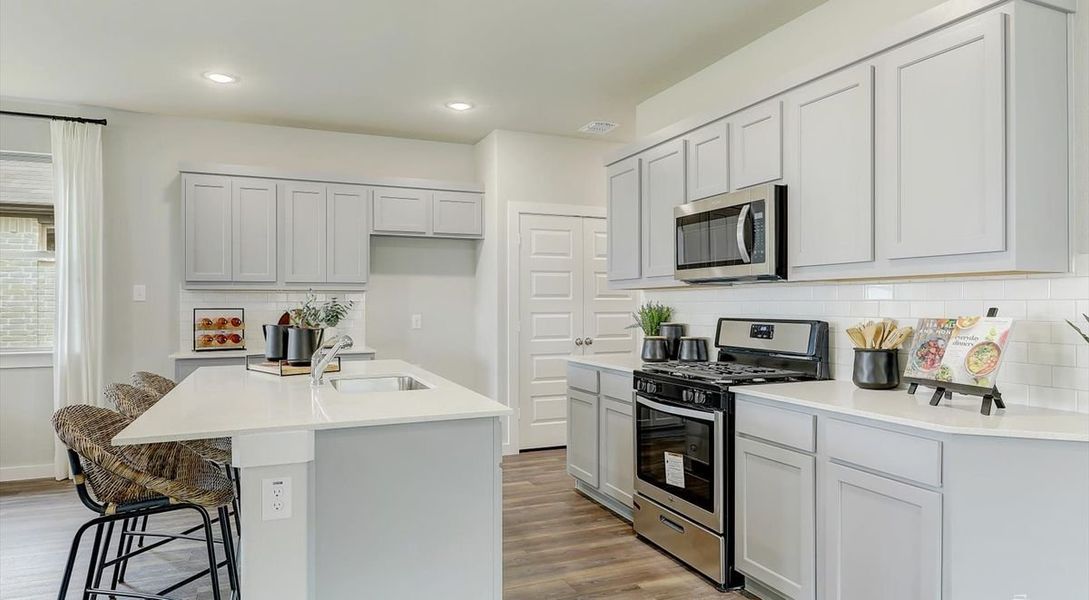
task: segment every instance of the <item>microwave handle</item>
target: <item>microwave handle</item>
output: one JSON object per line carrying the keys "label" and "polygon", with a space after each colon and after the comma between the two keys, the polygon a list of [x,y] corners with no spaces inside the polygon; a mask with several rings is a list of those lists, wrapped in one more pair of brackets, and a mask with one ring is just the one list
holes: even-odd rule
{"label": "microwave handle", "polygon": [[736,241],[739,252],[742,258],[743,262],[747,264],[751,262],[751,258],[745,243],[745,223],[750,211],[750,204],[745,204],[742,208],[738,218],[736,229]]}

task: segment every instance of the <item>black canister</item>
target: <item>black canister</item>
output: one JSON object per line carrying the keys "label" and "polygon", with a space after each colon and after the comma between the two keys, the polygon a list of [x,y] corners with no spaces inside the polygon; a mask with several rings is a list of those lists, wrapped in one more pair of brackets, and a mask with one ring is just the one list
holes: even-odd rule
{"label": "black canister", "polygon": [[668,349],[668,358],[671,360],[677,360],[680,347],[680,342],[685,333],[686,325],[682,323],[661,323],[659,327],[660,336],[666,338]]}
{"label": "black canister", "polygon": [[287,355],[287,347],[288,325],[266,324],[263,327],[263,333],[265,341],[265,354],[266,360],[273,361],[277,361],[284,360]]}
{"label": "black canister", "polygon": [[644,338],[641,355],[642,360],[646,362],[663,362],[668,360],[668,344],[666,338],[659,336],[649,336]]}
{"label": "black canister", "polygon": [[855,348],[853,375],[853,382],[859,387],[864,389],[885,390],[896,388],[900,383],[900,370],[898,362],[898,351],[894,349],[871,349]]}
{"label": "black canister", "polygon": [[296,327],[287,327],[287,352],[286,359],[290,365],[298,366],[309,365],[313,354],[320,347],[324,329],[316,329]]}
{"label": "black canister", "polygon": [[680,339],[679,354],[679,360],[683,362],[703,362],[708,360],[708,348],[706,339],[698,337],[684,337]]}

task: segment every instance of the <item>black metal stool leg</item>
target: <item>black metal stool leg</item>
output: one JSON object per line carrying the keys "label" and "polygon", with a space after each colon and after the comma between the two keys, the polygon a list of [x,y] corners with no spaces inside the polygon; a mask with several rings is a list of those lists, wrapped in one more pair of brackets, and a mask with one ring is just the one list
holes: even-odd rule
{"label": "black metal stool leg", "polygon": [[[97,562],[94,567],[95,575],[91,586],[98,589],[101,582],[102,574],[106,568],[104,564],[108,559],[109,552],[108,552],[112,539],[114,527],[114,521],[110,520],[106,525],[106,533],[103,540]],[[92,598],[97,599],[97,594],[92,594]]]}
{"label": "black metal stool leg", "polygon": [[91,600],[91,594],[87,591],[92,588],[92,584],[98,563],[98,554],[102,538],[103,522],[98,522],[96,526],[96,532],[92,546],[91,555],[88,565],[88,569],[84,591],[82,596],[83,600]]}
{"label": "black metal stool leg", "polygon": [[227,561],[227,568],[231,589],[237,591],[239,588],[237,559],[234,550],[234,540],[230,525],[230,519],[228,513],[228,508],[226,506],[218,508],[219,520],[223,541],[224,550]]}
{"label": "black metal stool leg", "polygon": [[219,585],[217,561],[215,553],[215,545],[210,516],[206,509],[200,506],[193,505],[192,508],[200,514],[203,522],[206,539],[206,544],[209,563],[209,576],[212,586],[213,600],[222,600]]}
{"label": "black metal stool leg", "polygon": [[[127,554],[129,548],[131,548],[131,538],[125,534],[129,531],[130,523],[135,527],[135,519],[130,519],[126,518],[122,523],[121,532],[118,539],[117,551],[116,555],[118,559],[125,554]],[[123,561],[114,562],[110,589],[115,590],[120,580],[120,569]]]}
{"label": "black metal stool leg", "polygon": [[95,520],[87,522],[78,529],[72,543],[58,594],[58,600],[65,600],[71,579],[76,557],[78,553],[80,543],[84,534],[88,529],[96,524]]}

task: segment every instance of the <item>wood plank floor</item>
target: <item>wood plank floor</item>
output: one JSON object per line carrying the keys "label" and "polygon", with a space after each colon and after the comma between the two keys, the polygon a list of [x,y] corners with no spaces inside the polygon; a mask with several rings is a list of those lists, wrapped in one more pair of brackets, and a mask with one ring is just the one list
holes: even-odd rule
{"label": "wood plank floor", "polygon": [[[741,594],[718,593],[704,580],[654,548],[636,539],[627,523],[576,492],[564,468],[564,450],[546,450],[507,457],[504,461],[504,579],[506,600],[580,600],[584,599],[679,600],[741,600]],[[0,600],[55,598],[59,579],[73,533],[92,514],[80,504],[69,483],[42,480],[0,484]],[[200,569],[202,547],[191,543],[173,543],[134,560],[129,571],[132,587],[151,592]],[[180,597],[206,599],[212,596],[206,579],[176,592]],[[193,522],[193,517],[167,515],[159,518],[168,526],[180,528]],[[85,553],[78,561],[74,582],[80,583],[85,576]]]}

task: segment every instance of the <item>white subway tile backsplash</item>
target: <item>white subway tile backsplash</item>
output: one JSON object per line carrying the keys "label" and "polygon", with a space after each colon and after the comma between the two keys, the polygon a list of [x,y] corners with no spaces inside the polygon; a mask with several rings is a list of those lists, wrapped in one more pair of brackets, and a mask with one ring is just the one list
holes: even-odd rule
{"label": "white subway tile backsplash", "polygon": [[823,319],[829,322],[832,333],[830,340],[833,376],[842,380],[851,378],[853,357],[852,344],[844,332],[846,327],[878,317],[898,320],[901,325],[914,325],[914,318],[982,314],[990,307],[998,308],[1000,316],[1015,320],[999,382],[1007,402],[1089,412],[1089,347],[1063,319],[1074,319],[1088,329],[1089,323],[1082,323],[1081,313],[1089,313],[1089,254],[1075,256],[1075,275],[1003,275],[850,283],[798,283],[651,291],[643,292],[647,300],[663,302],[675,308],[674,320],[690,323],[693,335],[713,337],[715,320],[721,316],[752,316]]}

